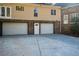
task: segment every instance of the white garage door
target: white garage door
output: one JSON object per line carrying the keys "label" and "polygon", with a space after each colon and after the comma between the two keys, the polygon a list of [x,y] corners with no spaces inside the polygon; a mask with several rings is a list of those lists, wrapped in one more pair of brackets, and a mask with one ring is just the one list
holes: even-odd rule
{"label": "white garage door", "polygon": [[27,25],[27,23],[3,23],[3,35],[12,35],[23,34],[27,34],[27,28],[28,30]]}
{"label": "white garage door", "polygon": [[41,26],[41,34],[53,34],[53,24],[51,23],[42,23]]}

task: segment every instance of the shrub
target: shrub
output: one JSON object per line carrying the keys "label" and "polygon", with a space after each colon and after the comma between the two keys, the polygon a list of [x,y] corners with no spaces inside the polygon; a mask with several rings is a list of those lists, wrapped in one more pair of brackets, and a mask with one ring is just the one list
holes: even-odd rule
{"label": "shrub", "polygon": [[72,23],[71,28],[72,33],[77,34],[79,34],[79,18],[75,17],[72,19]]}

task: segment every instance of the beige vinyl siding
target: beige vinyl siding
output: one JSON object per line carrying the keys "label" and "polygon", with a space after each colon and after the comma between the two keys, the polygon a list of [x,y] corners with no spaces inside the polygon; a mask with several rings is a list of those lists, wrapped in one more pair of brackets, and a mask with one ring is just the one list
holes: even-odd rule
{"label": "beige vinyl siding", "polygon": [[[14,19],[29,20],[43,20],[56,21],[61,21],[61,8],[57,6],[50,6],[44,5],[30,4],[12,4],[14,3],[10,4],[11,3],[7,4],[8,3],[4,4],[0,4],[2,6],[7,6],[12,7],[11,17],[12,16],[11,18]],[[33,13],[34,8],[38,8],[39,12],[38,10],[38,17],[34,17],[34,11]],[[16,6],[20,6],[24,7],[24,11],[16,11]],[[56,11],[56,15],[51,15],[51,9],[57,10]]]}

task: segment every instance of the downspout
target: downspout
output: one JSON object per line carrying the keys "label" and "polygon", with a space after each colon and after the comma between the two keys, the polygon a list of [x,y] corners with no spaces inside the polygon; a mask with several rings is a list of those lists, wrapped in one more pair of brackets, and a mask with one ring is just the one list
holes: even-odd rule
{"label": "downspout", "polygon": [[60,16],[60,32],[61,34],[61,30],[62,26],[61,27],[62,23],[62,9],[61,7]]}

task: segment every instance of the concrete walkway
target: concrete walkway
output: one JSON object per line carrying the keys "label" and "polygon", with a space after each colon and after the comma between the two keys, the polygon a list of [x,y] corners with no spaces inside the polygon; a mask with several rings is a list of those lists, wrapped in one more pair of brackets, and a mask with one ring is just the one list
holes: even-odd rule
{"label": "concrete walkway", "polygon": [[0,37],[0,55],[3,56],[79,56],[79,38],[69,36],[63,35],[53,34],[55,35],[30,35],[16,36],[8,36]]}

